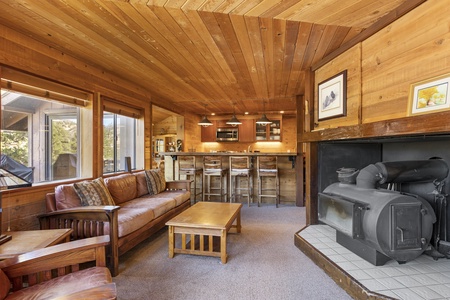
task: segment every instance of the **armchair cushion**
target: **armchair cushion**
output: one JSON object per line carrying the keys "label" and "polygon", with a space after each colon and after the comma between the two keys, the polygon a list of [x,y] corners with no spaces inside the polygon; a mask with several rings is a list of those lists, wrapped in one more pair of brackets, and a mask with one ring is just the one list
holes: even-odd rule
{"label": "armchair cushion", "polygon": [[[109,236],[103,235],[69,242],[38,249],[0,261],[0,289],[6,285],[8,293],[4,299],[116,299],[117,294],[115,285],[112,281],[110,270],[106,267],[105,248],[110,242]],[[95,267],[83,269],[84,262],[91,264],[95,261]],[[2,291],[0,296],[4,296],[6,292]]]}
{"label": "armchair cushion", "polygon": [[11,283],[9,279],[4,272],[0,269],[0,299],[5,299],[6,296],[9,292],[11,285]]}
{"label": "armchair cushion", "polygon": [[165,174],[164,173],[161,169],[151,169],[149,170],[145,170],[145,172],[147,183],[148,191],[150,195],[154,195],[159,193],[165,190],[166,188]]}
{"label": "armchair cushion", "polygon": [[109,270],[105,267],[94,267],[65,275],[15,292],[9,295],[4,299],[8,300],[13,299],[51,299],[82,291],[88,289],[110,283],[112,280]]}
{"label": "armchair cushion", "polygon": [[91,181],[86,181],[75,183],[74,182],[73,187],[80,198],[82,206],[94,206],[111,205],[115,205],[114,201],[103,180],[101,177]]}

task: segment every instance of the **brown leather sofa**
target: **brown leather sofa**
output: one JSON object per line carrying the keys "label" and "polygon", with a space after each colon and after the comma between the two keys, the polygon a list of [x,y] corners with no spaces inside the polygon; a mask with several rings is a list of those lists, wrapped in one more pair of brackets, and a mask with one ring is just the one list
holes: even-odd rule
{"label": "brown leather sofa", "polygon": [[[109,299],[117,299],[116,285],[112,281],[110,271],[106,268],[105,253],[105,246],[109,244],[109,236],[101,236],[57,245],[32,251],[0,262],[0,299]],[[93,259],[95,262],[94,266],[79,267],[86,263],[92,264]]]}
{"label": "brown leather sofa", "polygon": [[110,236],[110,245],[107,249],[108,266],[113,276],[118,275],[119,256],[125,253],[136,245],[164,227],[166,222],[190,206],[190,180],[166,181],[166,190],[154,195],[149,195],[145,173],[141,171],[133,174],[128,173],[103,179],[115,203],[115,206],[81,206],[81,201],[74,189],[73,184],[61,185],[55,188],[55,193],[49,193],[46,197],[47,214],[39,216],[41,229],[71,228],[74,230],[71,237],[74,240],[106,234]]}

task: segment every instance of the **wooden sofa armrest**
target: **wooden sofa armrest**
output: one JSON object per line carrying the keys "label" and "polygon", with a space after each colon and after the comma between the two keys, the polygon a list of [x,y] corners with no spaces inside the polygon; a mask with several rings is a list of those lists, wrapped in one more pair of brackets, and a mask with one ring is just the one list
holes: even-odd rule
{"label": "wooden sofa armrest", "polygon": [[179,189],[190,191],[190,188],[192,180],[176,180],[174,181],[166,181],[166,189],[169,190],[181,190]]}
{"label": "wooden sofa armrest", "polygon": [[102,286],[89,289],[85,290],[62,297],[53,298],[53,300],[70,300],[91,299],[104,299],[102,300],[116,299],[116,285],[115,283],[111,283]]}
{"label": "wooden sofa armrest", "polygon": [[[10,279],[13,284],[13,291],[21,289],[25,279],[28,285],[33,285],[51,279],[54,275],[61,276],[79,270],[79,265],[87,262],[96,261],[96,266],[102,267],[106,266],[105,253],[105,246],[109,244],[109,236],[105,235],[56,245],[45,248],[34,250],[0,262],[0,268]],[[52,272],[52,270],[57,270],[57,272]]]}
{"label": "wooden sofa armrest", "polygon": [[108,265],[113,276],[118,275],[118,211],[121,206],[86,206],[84,207],[80,207],[60,210],[47,213],[38,216],[41,229],[56,229],[69,228],[73,229],[72,236],[71,235],[72,240],[77,240],[104,235],[104,224],[107,223],[109,227],[109,235],[110,245],[107,252],[108,260],[109,260]]}
{"label": "wooden sofa armrest", "polygon": [[47,221],[52,218],[63,218],[66,216],[72,219],[77,219],[81,220],[83,219],[90,220],[94,220],[106,222],[111,222],[113,214],[117,214],[117,210],[120,209],[120,206],[85,206],[83,207],[79,207],[59,210],[46,213],[38,216],[40,223],[41,229],[57,229],[55,228],[50,228],[51,224],[48,224]]}

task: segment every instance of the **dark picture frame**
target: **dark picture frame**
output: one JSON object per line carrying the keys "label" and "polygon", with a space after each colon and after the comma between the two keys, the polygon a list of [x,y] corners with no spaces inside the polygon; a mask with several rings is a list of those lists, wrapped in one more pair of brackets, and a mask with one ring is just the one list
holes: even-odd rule
{"label": "dark picture frame", "polygon": [[345,70],[325,80],[318,84],[318,101],[317,105],[318,109],[318,120],[321,121],[338,117],[346,116],[347,112],[347,70]]}

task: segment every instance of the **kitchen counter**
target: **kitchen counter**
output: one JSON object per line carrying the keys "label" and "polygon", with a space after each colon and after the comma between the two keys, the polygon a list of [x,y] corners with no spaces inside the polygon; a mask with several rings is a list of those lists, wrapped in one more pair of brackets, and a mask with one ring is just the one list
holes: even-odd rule
{"label": "kitchen counter", "polygon": [[293,156],[293,157],[297,156],[297,153],[289,152],[242,152],[227,151],[223,152],[160,152],[159,155],[164,156],[192,156],[190,155],[199,156],[289,156]]}
{"label": "kitchen counter", "polygon": [[[206,156],[223,156],[227,157],[232,156],[249,156],[253,157],[260,156],[270,156],[287,157],[292,165],[292,169],[295,169],[295,164],[297,153],[285,152],[243,152],[226,151],[222,152],[160,152],[159,155],[162,156],[168,156],[172,157],[172,160],[175,161],[177,160],[177,156],[197,156],[201,157]],[[175,164],[173,167],[173,172],[175,175]]]}
{"label": "kitchen counter", "polygon": [[[222,152],[160,152],[159,155],[163,158],[164,156],[166,175],[166,180],[172,180],[180,178],[178,174],[178,169],[177,156],[188,156],[192,155],[198,157],[198,163],[201,165],[202,157],[207,156],[220,156],[224,157],[224,163],[226,167],[228,164],[228,158],[232,156],[247,156],[251,157],[254,164],[256,160],[256,157],[263,156],[275,156],[279,157],[278,162],[278,166],[280,178],[280,199],[282,203],[289,204],[296,204],[296,170],[295,168],[297,159],[300,158],[296,152],[243,152],[226,151]],[[256,175],[254,185],[257,186]]]}

